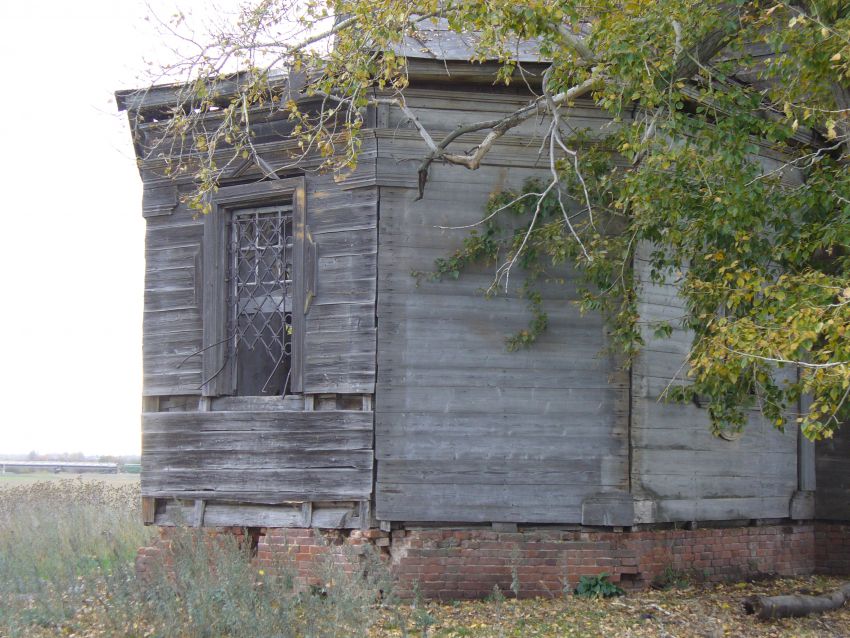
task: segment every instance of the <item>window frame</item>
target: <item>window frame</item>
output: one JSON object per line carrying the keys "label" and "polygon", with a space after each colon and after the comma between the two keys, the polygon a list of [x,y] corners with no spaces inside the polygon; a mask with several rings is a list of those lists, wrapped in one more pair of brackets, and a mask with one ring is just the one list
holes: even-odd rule
{"label": "window frame", "polygon": [[241,209],[276,205],[291,197],[292,207],[294,250],[293,276],[294,282],[292,324],[290,394],[303,393],[304,338],[308,305],[315,293],[316,257],[306,218],[306,193],[304,177],[297,177],[232,186],[221,187],[211,198],[211,210],[204,217],[203,260],[203,373],[202,396],[236,396],[236,363],[230,355],[230,336],[228,332],[228,320],[230,315],[228,270],[229,258],[229,223],[233,212]]}

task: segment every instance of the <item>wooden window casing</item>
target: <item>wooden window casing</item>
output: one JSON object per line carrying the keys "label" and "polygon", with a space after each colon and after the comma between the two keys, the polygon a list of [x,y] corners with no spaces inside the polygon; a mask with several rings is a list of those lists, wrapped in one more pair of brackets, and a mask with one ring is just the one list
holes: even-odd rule
{"label": "wooden window casing", "polygon": [[292,260],[291,325],[288,383],[285,389],[288,394],[303,392],[304,337],[307,311],[310,299],[315,295],[316,254],[307,225],[304,178],[290,178],[221,188],[213,197],[212,208],[204,220],[203,277],[203,384],[201,389],[204,396],[238,395],[240,389],[238,381],[234,330],[234,302],[233,264],[231,226],[234,216],[251,209],[269,210],[278,207],[287,209],[291,205]]}

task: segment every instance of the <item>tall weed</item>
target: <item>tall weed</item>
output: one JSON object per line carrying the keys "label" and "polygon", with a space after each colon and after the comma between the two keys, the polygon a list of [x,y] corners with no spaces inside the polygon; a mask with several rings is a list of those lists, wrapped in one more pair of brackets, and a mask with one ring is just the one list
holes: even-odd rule
{"label": "tall weed", "polygon": [[378,596],[393,600],[388,572],[373,547],[333,546],[318,560],[311,587],[300,587],[293,564],[284,554],[274,566],[259,569],[252,560],[252,548],[247,535],[211,534],[208,530],[180,527],[172,535],[172,562],[138,580],[133,570],[137,548],[150,543],[155,531],[140,524],[138,487],[118,487],[73,481],[39,483],[0,491],[0,636],[11,638],[93,633],[117,637],[198,638],[322,638],[364,636],[377,617]]}

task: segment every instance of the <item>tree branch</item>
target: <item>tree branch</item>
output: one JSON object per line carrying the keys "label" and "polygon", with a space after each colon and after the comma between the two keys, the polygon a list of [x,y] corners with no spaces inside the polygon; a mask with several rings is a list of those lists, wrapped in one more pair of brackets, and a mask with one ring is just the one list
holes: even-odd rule
{"label": "tree branch", "polygon": [[[419,195],[418,200],[422,198],[430,165],[437,159],[474,170],[480,167],[480,163],[496,141],[508,131],[530,118],[545,111],[549,101],[556,106],[585,95],[602,84],[601,77],[594,74],[583,82],[552,97],[541,96],[522,108],[500,119],[478,122],[460,127],[441,140],[423,160],[419,168]],[[465,153],[446,153],[445,149],[453,141],[465,133],[490,129],[483,141],[472,150]]]}

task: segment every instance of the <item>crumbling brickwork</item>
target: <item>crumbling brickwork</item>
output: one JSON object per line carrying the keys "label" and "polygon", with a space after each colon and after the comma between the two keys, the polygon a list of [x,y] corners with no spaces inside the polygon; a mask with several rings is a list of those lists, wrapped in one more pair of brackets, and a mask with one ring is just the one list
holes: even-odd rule
{"label": "crumbling brickwork", "polygon": [[[665,529],[612,531],[608,530],[532,528],[503,533],[485,527],[396,529],[391,534],[378,530],[328,531],[298,528],[267,528],[255,532],[255,560],[259,569],[272,569],[283,564],[293,568],[301,585],[320,582],[317,557],[327,556],[349,573],[360,568],[365,546],[372,546],[385,561],[396,581],[398,594],[410,598],[416,588],[425,597],[445,600],[481,598],[491,593],[495,585],[508,594],[513,583],[518,583],[521,596],[553,596],[573,588],[581,576],[608,573],[612,581],[627,589],[642,588],[673,573],[697,581],[717,581],[765,575],[805,575],[816,571],[833,574],[850,573],[850,525],[815,523],[791,523],[688,530]],[[172,530],[163,527],[157,544],[140,550],[136,568],[143,575],[155,564],[168,564]]]}

